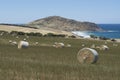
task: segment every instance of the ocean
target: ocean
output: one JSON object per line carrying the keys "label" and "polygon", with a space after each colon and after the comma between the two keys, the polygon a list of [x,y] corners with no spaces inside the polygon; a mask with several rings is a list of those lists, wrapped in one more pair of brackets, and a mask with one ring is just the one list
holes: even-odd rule
{"label": "ocean", "polygon": [[106,30],[102,32],[92,31],[94,32],[90,31],[74,31],[73,33],[79,36],[81,36],[85,38],[89,38],[91,34],[92,35],[99,36],[109,38],[113,38],[120,39],[120,24],[96,24],[100,27],[104,30]]}

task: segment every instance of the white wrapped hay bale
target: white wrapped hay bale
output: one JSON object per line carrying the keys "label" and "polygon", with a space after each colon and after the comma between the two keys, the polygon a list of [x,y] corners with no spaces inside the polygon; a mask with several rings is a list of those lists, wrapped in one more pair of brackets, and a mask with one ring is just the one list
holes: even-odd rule
{"label": "white wrapped hay bale", "polygon": [[77,58],[80,63],[92,63],[90,64],[95,63],[96,63],[98,59],[98,54],[96,50],[89,48],[84,48],[80,50],[77,55]]}
{"label": "white wrapped hay bale", "polygon": [[53,46],[54,47],[59,48],[63,48],[65,46],[64,43],[60,42],[61,43],[55,42]]}
{"label": "white wrapped hay bale", "polygon": [[109,50],[109,47],[106,45],[101,45],[101,50]]}
{"label": "white wrapped hay bale", "polygon": [[12,40],[9,40],[9,43],[12,43]]}
{"label": "white wrapped hay bale", "polygon": [[17,43],[18,42],[14,41],[10,44],[15,45],[17,45]]}
{"label": "white wrapped hay bale", "polygon": [[16,45],[19,44],[15,41],[9,40],[9,43],[12,45]]}
{"label": "white wrapped hay bale", "polygon": [[35,41],[35,45],[38,45],[40,43],[36,42]]}
{"label": "white wrapped hay bale", "polygon": [[69,44],[67,44],[66,47],[71,47],[71,45]]}
{"label": "white wrapped hay bale", "polygon": [[25,48],[27,48],[29,45],[30,44],[26,41],[20,41],[18,44],[18,49]]}

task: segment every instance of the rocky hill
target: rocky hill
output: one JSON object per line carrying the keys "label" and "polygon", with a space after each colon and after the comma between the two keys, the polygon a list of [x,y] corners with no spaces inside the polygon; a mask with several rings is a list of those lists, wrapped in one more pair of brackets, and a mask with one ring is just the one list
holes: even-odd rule
{"label": "rocky hill", "polygon": [[59,30],[70,31],[99,31],[103,30],[94,23],[88,22],[82,22],[71,19],[64,18],[59,16],[51,16],[49,17],[48,17],[36,20],[27,24],[27,26],[29,26],[37,28],[42,28],[42,27],[46,28],[50,28]]}

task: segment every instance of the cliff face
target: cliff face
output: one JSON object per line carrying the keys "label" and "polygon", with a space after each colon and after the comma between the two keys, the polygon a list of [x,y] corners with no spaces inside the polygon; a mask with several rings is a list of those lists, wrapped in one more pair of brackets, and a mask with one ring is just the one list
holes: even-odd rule
{"label": "cliff face", "polygon": [[30,24],[26,24],[29,26],[38,28],[42,28],[43,27],[55,29],[67,31],[101,31],[102,29],[98,27],[95,23],[87,22],[82,22],[70,19],[65,18],[58,16],[50,16],[50,17],[39,19],[29,23]]}

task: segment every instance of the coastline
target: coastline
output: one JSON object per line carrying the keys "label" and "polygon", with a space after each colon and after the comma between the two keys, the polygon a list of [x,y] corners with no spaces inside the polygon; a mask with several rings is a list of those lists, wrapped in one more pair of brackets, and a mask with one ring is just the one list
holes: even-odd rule
{"label": "coastline", "polygon": [[115,39],[117,43],[118,41],[120,44],[120,39]]}
{"label": "coastline", "polygon": [[[72,35],[73,34],[81,38],[82,39],[97,40],[102,40],[100,39],[99,38],[99,37],[101,37],[102,36],[96,36],[95,34],[89,31],[72,31]],[[117,43],[118,41],[120,44],[120,38],[108,38],[108,40],[105,41],[112,41],[110,40],[115,39]],[[98,37],[97,39],[91,38],[90,34],[91,35],[95,35],[93,36]],[[106,39],[107,39],[107,37],[105,37]],[[103,36],[103,38],[104,38],[104,37]]]}

